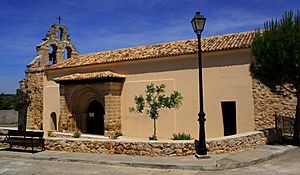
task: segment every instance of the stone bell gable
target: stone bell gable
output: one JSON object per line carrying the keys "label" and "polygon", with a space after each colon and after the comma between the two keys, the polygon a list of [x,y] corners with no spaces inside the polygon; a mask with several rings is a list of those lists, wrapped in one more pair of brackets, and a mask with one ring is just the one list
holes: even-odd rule
{"label": "stone bell gable", "polygon": [[25,75],[26,89],[22,89],[28,93],[30,102],[27,113],[27,128],[38,129],[43,129],[43,85],[44,71],[46,67],[62,62],[67,59],[71,57],[80,54],[71,42],[70,35],[66,26],[64,25],[54,23],[51,27],[47,32],[45,37],[41,43],[36,46],[36,56],[31,63],[27,65],[27,69]]}
{"label": "stone bell gable", "polygon": [[37,53],[36,57],[28,66],[28,68],[40,68],[62,62],[63,61],[71,57],[79,54],[79,53],[71,41],[70,36],[65,25],[55,24],[55,22],[47,32],[45,37],[41,43],[36,46],[36,53]]}

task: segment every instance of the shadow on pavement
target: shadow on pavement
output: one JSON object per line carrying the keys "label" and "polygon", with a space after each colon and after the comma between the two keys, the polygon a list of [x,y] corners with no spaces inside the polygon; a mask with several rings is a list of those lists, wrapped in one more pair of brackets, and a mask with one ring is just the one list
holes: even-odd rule
{"label": "shadow on pavement", "polygon": [[285,136],[283,137],[279,140],[266,143],[268,144],[266,145],[284,145],[282,146],[291,145],[296,146],[293,141],[293,137],[291,136]]}
{"label": "shadow on pavement", "polygon": [[0,148],[0,151],[7,151],[16,152],[31,153],[33,154],[38,153],[43,151],[39,151],[35,150],[33,151],[30,149],[23,149],[11,148],[13,149],[7,148]]}

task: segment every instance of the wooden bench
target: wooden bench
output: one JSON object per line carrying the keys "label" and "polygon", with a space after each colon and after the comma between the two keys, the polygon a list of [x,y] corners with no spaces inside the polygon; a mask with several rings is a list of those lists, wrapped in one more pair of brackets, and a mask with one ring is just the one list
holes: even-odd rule
{"label": "wooden bench", "polygon": [[0,141],[0,142],[4,143],[8,143],[10,146],[10,150],[14,145],[19,146],[24,146],[25,148],[30,147],[32,148],[32,152],[34,151],[34,147],[41,147],[42,151],[45,150],[44,145],[44,140],[43,138],[44,132],[25,131],[10,130],[9,129],[5,139]]}

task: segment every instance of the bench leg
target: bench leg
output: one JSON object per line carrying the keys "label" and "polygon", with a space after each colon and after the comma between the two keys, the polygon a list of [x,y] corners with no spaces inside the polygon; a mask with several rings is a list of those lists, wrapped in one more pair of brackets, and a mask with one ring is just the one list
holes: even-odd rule
{"label": "bench leg", "polygon": [[34,151],[34,146],[33,142],[31,146],[32,148],[32,154]]}

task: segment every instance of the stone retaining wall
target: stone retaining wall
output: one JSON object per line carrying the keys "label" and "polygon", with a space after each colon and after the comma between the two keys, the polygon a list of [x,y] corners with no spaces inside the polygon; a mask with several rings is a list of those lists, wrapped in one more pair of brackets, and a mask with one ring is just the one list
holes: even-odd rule
{"label": "stone retaining wall", "polygon": [[267,128],[274,128],[275,126],[275,116],[274,118],[275,113],[280,116],[295,116],[296,106],[296,97],[292,94],[288,92],[284,92],[283,96],[278,94],[272,93],[267,87],[257,80],[253,79],[253,93],[254,103],[255,111],[254,109],[255,117],[255,130],[259,130]]}
{"label": "stone retaining wall", "polygon": [[[194,140],[184,141],[141,141],[115,140],[97,140],[93,139],[57,138],[47,138],[45,144],[47,150],[57,151],[80,152],[100,153],[113,154],[125,154],[129,155],[150,156],[180,156],[195,155]],[[248,149],[252,149],[260,145],[266,144],[269,141],[273,141],[277,133],[272,130],[267,130],[265,131],[258,131],[240,134],[232,136],[210,139],[207,140],[208,152],[214,154],[230,152],[230,153],[242,151]]]}
{"label": "stone retaining wall", "polygon": [[[79,152],[92,153],[118,154],[122,154],[144,156],[181,156],[194,155],[195,153],[194,140],[182,141],[174,141],[170,140],[164,141],[142,141],[131,139],[115,139],[117,140],[109,139],[104,139],[102,140],[98,139],[76,138],[54,138],[50,137],[45,139],[45,146],[46,150],[55,151]],[[257,131],[240,134],[224,137],[209,139],[207,140],[208,152],[213,154],[226,153],[226,152],[231,153],[242,151],[248,149],[252,149],[260,145],[266,144],[268,141],[272,141],[277,138],[275,130],[267,130],[263,131]]]}
{"label": "stone retaining wall", "polygon": [[181,142],[146,142],[124,141],[114,140],[100,141],[94,140],[72,139],[68,139],[52,138],[45,141],[46,150],[56,151],[79,152],[99,153],[114,154],[125,154],[129,155],[150,156],[181,156],[190,155],[194,153],[194,148],[193,141]]}

